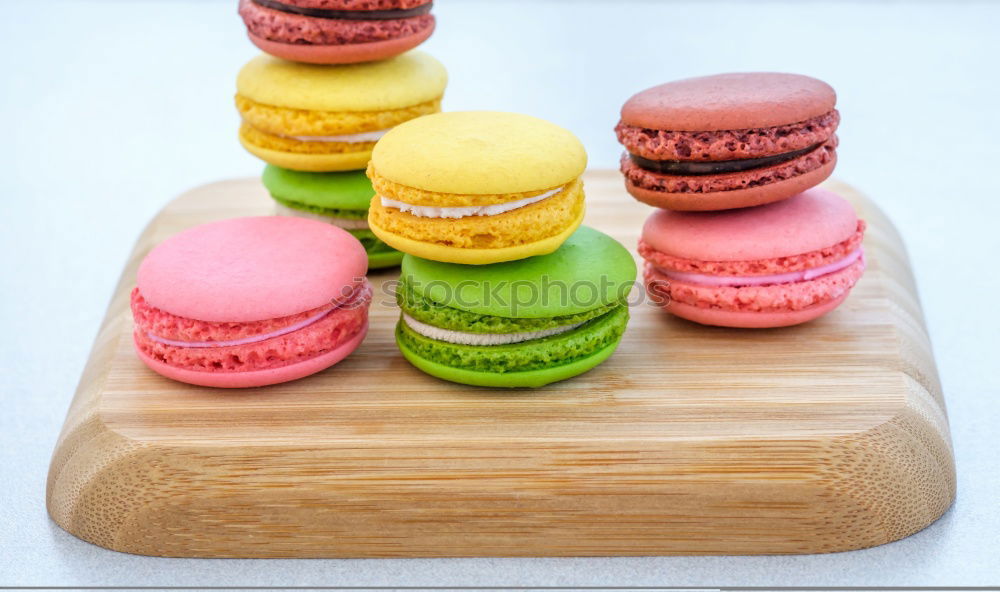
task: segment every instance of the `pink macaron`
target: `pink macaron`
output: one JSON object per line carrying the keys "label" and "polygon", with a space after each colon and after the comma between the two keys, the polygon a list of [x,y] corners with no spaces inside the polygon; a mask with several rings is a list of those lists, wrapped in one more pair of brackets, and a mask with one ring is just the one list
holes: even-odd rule
{"label": "pink macaron", "polygon": [[657,210],[645,221],[638,252],[646,261],[644,276],[648,293],[670,313],[698,323],[729,327],[760,328],[788,326],[810,321],[831,311],[842,303],[865,269],[862,242],[865,226],[847,200],[823,188],[813,188],[786,200],[756,207],[713,212],[688,212]]}
{"label": "pink macaron", "polygon": [[343,64],[387,59],[403,53],[417,46],[428,38],[434,30],[435,20],[430,13],[432,0],[240,0],[239,12],[247,28],[249,37],[256,46],[267,53],[286,60],[319,64]]}
{"label": "pink macaron", "polygon": [[361,243],[347,232],[336,227],[308,219],[284,217],[249,217],[224,220],[191,228],[162,242],[147,255],[137,271],[137,284],[131,295],[135,348],[141,360],[155,372],[172,379],[196,385],[229,388],[256,387],[299,379],[335,364],[356,349],[366,335],[372,290],[365,277],[368,258]]}

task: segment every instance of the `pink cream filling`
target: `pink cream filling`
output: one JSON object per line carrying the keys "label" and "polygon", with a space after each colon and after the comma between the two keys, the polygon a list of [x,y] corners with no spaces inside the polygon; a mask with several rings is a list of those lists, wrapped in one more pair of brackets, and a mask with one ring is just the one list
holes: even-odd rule
{"label": "pink cream filling", "polygon": [[674,271],[656,267],[658,272],[669,278],[688,283],[716,287],[736,287],[770,285],[808,281],[845,269],[856,261],[863,258],[863,249],[859,247],[840,260],[821,266],[809,269],[779,274],[752,276],[718,276],[695,273]]}
{"label": "pink cream filling", "polygon": [[201,341],[195,342],[166,339],[155,335],[151,332],[147,332],[148,339],[166,345],[179,347],[200,348],[226,347],[243,345],[260,342],[287,334],[310,326],[343,307],[352,305],[360,300],[364,299],[371,290],[370,286],[365,282],[364,286],[355,292],[352,297],[338,305],[326,310],[321,311],[301,321],[267,333],[233,340],[211,341]]}

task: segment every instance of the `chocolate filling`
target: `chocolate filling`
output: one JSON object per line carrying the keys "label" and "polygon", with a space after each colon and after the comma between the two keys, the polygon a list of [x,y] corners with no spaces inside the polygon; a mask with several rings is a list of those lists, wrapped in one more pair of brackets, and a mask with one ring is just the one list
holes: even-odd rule
{"label": "chocolate filling", "polygon": [[263,7],[288,13],[318,18],[350,20],[384,20],[405,18],[424,15],[430,12],[433,3],[428,3],[420,6],[408,9],[372,11],[346,10],[331,10],[293,6],[272,0],[251,0],[256,4]]}
{"label": "chocolate filling", "polygon": [[806,148],[790,152],[758,158],[717,161],[650,160],[630,153],[630,157],[635,164],[643,169],[657,173],[675,175],[707,175],[731,173],[772,166],[786,162],[806,154],[818,148],[822,144],[816,144]]}

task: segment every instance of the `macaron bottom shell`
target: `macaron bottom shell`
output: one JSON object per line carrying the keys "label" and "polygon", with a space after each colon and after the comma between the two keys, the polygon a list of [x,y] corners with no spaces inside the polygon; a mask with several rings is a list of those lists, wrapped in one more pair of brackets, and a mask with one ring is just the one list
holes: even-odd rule
{"label": "macaron bottom shell", "polygon": [[[844,301],[865,269],[865,262],[861,260],[840,271],[812,280],[795,283],[745,289],[744,295],[737,294],[744,291],[736,288],[705,287],[701,293],[701,299],[717,299],[713,305],[696,304],[671,297],[671,293],[680,287],[680,294],[689,299],[693,297],[687,285],[679,284],[671,285],[671,280],[647,265],[644,275],[647,291],[655,301],[663,301],[662,308],[669,313],[700,324],[738,328],[770,328],[783,327],[809,322],[832,311]],[[769,301],[781,300],[780,304],[773,303],[769,308],[758,310],[740,310],[738,304],[745,301],[756,302],[764,297]],[[807,307],[801,305],[811,301]]]}
{"label": "macaron bottom shell", "polygon": [[[757,206],[784,200],[815,186],[827,179],[832,174],[837,162],[835,153],[830,160],[818,168],[792,177],[746,188],[702,193],[686,192],[671,192],[651,189],[639,186],[626,176],[625,183],[627,192],[639,201],[655,207],[680,211],[713,211]],[[731,176],[738,177],[744,173],[730,173]]]}
{"label": "macaron bottom shell", "polygon": [[292,61],[316,64],[346,64],[382,60],[394,57],[418,46],[429,38],[435,29],[433,25],[417,33],[403,37],[391,39],[361,43],[333,45],[303,44],[285,43],[266,39],[248,31],[249,40],[261,50],[276,57]]}
{"label": "macaron bottom shell", "polygon": [[503,345],[464,345],[431,339],[414,332],[402,319],[396,326],[396,342],[404,356],[416,367],[433,376],[454,382],[471,385],[512,388],[517,387],[537,387],[574,376],[593,368],[604,361],[614,352],[624,333],[629,319],[628,308],[622,305],[603,315],[569,331],[538,339]]}
{"label": "macaron bottom shell", "polygon": [[620,342],[620,338],[614,342],[587,357],[556,367],[513,373],[494,373],[475,371],[445,365],[421,357],[403,344],[399,344],[400,352],[413,366],[431,376],[452,382],[474,386],[502,388],[537,388],[583,374],[604,362],[614,353]]}
{"label": "macaron bottom shell", "polygon": [[345,342],[322,354],[299,362],[279,367],[252,371],[234,372],[214,372],[193,370],[170,365],[148,355],[135,342],[135,350],[140,360],[155,372],[167,378],[194,385],[218,388],[245,388],[266,386],[290,381],[309,376],[336,364],[353,352],[363,341],[367,333],[368,325],[367,320],[360,330]]}
{"label": "macaron bottom shell", "polygon": [[257,145],[246,138],[245,134],[241,132],[239,136],[239,141],[248,152],[268,163],[276,166],[296,171],[313,172],[332,172],[364,169],[371,157],[371,148],[356,151],[339,153],[301,153],[280,151]]}
{"label": "macaron bottom shell", "polygon": [[538,255],[545,255],[556,251],[581,224],[586,213],[581,206],[579,214],[565,229],[556,234],[534,242],[498,248],[476,248],[454,247],[421,241],[399,235],[379,227],[369,217],[369,224],[372,232],[385,243],[398,250],[421,258],[441,262],[478,265],[518,260]]}
{"label": "macaron bottom shell", "polygon": [[700,324],[720,327],[757,329],[787,327],[809,322],[825,315],[837,308],[850,295],[846,293],[834,299],[801,310],[787,311],[753,312],[712,309],[700,307],[678,302],[672,302],[665,305],[664,310],[678,317]]}

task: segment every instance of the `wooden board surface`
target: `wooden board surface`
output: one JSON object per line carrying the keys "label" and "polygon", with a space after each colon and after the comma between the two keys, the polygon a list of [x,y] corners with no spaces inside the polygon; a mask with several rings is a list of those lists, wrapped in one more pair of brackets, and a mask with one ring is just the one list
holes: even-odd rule
{"label": "wooden board surface", "polygon": [[[128,297],[138,263],[153,245],[184,228],[214,219],[270,212],[271,204],[257,180],[243,179],[200,187],[171,202],[143,232],[123,274],[73,401],[51,463],[47,496],[49,513],[60,526],[81,538],[120,551],[152,555],[260,557],[544,556],[806,553],[862,548],[902,538],[927,526],[947,509],[955,494],[954,464],[941,389],[904,247],[888,220],[866,199],[841,183],[830,186],[853,200],[870,227],[865,241],[869,269],[843,306],[823,319],[798,327],[776,330],[732,330],[700,326],[667,316],[649,304],[637,304],[621,347],[608,362],[587,374],[540,390],[504,391],[466,387],[436,380],[412,368],[397,351],[391,334],[399,313],[383,286],[396,272],[373,273],[376,295],[369,336],[357,352],[328,371],[293,383],[246,391],[215,390],[174,383],[147,370],[132,352]],[[587,173],[588,222],[634,248],[648,208],[627,197],[617,171]]]}

